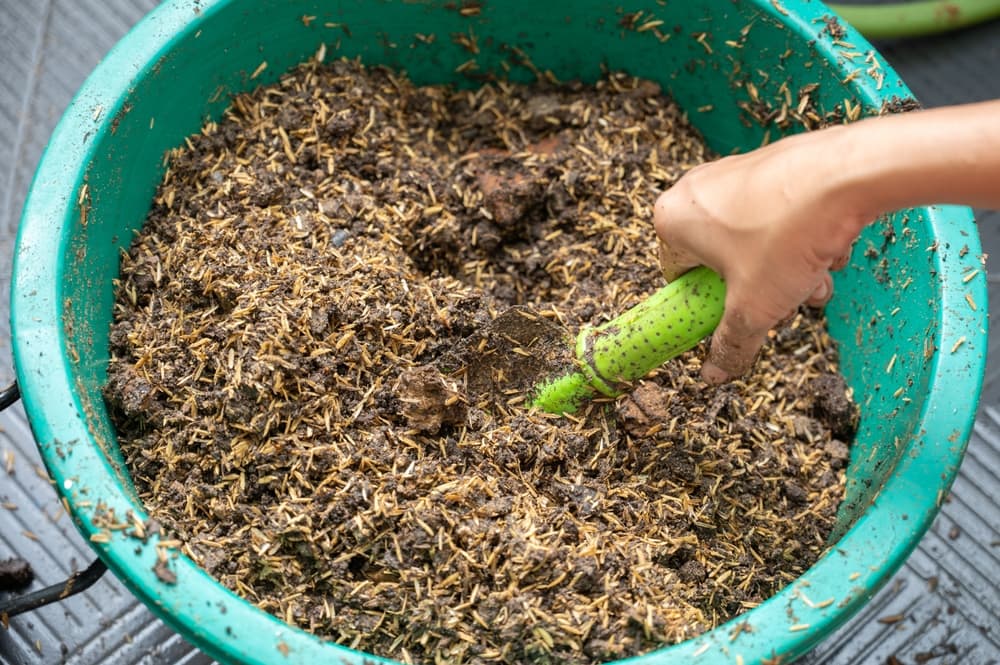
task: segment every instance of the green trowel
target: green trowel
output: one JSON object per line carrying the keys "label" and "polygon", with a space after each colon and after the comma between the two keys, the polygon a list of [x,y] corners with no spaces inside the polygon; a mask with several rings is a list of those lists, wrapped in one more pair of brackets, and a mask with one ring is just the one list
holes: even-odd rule
{"label": "green trowel", "polygon": [[721,319],[726,289],[721,278],[708,268],[700,267],[688,272],[614,319],[598,326],[584,327],[573,341],[563,327],[524,308],[514,308],[503,313],[466,342],[464,354],[466,383],[471,394],[488,392],[515,396],[526,392],[528,405],[556,414],[573,413],[586,401],[596,396],[614,397],[627,391],[633,382],[669,360],[692,348],[713,331]]}

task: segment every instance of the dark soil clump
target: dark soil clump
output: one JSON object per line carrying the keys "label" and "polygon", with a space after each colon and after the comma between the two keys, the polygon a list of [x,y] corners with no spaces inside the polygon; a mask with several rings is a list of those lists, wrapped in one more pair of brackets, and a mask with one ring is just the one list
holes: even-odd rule
{"label": "dark soil clump", "polygon": [[34,579],[34,572],[30,564],[25,560],[18,558],[8,558],[10,559],[0,560],[0,591],[17,591],[25,588],[31,584]]}
{"label": "dark soil clump", "polygon": [[[417,86],[392,71],[344,62],[303,65],[276,85],[238,97],[226,115],[174,152],[145,226],[122,261],[106,394],[135,485],[150,512],[184,543],[183,549],[222,583],[284,620],[351,647],[410,662],[597,663],[636,654],[694,636],[758,604],[807,569],[823,553],[843,493],[850,400],[837,374],[836,353],[817,313],[804,311],[770,340],[752,377],[717,389],[699,382],[701,348],[656,371],[620,399],[597,401],[570,419],[525,410],[522,382],[565,361],[562,346],[532,347],[540,331],[554,325],[569,330],[609,320],[662,285],[650,222],[654,197],[710,154],[679,110],[654,84],[615,73],[596,84],[491,84],[473,91]],[[472,391],[470,367],[489,349],[525,359]]]}

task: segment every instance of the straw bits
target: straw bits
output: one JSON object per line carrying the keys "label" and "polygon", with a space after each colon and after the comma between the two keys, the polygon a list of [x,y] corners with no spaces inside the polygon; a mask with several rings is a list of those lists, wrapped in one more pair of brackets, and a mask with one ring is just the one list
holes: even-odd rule
{"label": "straw bits", "polygon": [[[226,114],[172,152],[147,222],[121,261],[106,396],[135,485],[149,511],[205,569],[234,591],[285,621],[337,642],[406,662],[595,663],[636,654],[701,633],[765,599],[808,567],[823,552],[843,491],[849,427],[827,423],[840,401],[814,402],[811,385],[818,380],[847,401],[846,389],[836,375],[836,351],[815,312],[802,312],[770,341],[752,377],[715,390],[699,382],[700,351],[687,354],[644,380],[620,400],[597,402],[569,420],[527,411],[502,380],[485,399],[469,400],[463,365],[501,340],[487,325],[509,307],[527,306],[543,320],[572,328],[609,319],[661,285],[650,221],[655,195],[711,155],[678,108],[652,83],[615,73],[592,85],[490,83],[474,90],[414,85],[399,73],[342,60],[328,66],[307,62],[272,85],[238,97]],[[506,340],[527,362],[541,350]],[[428,370],[445,359],[455,371]]]}

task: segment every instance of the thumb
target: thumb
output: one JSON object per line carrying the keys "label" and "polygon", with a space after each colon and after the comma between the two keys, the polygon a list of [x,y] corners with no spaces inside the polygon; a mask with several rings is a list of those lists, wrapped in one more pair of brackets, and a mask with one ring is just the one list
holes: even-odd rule
{"label": "thumb", "polygon": [[672,282],[689,270],[699,265],[699,261],[692,255],[668,244],[661,238],[659,238],[658,245],[658,255],[662,273],[667,282]]}
{"label": "thumb", "polygon": [[739,310],[731,310],[727,308],[718,326],[713,334],[708,357],[702,368],[702,377],[708,384],[719,384],[744,375],[750,370],[766,338],[767,326],[762,328],[748,325],[746,319]]}
{"label": "thumb", "polygon": [[686,219],[689,207],[684,202],[683,196],[679,193],[682,188],[675,185],[673,189],[668,190],[660,195],[655,203],[653,223],[658,240],[658,254],[662,272],[668,282],[673,281],[687,271],[701,263],[692,253],[683,248],[685,225],[692,222]]}

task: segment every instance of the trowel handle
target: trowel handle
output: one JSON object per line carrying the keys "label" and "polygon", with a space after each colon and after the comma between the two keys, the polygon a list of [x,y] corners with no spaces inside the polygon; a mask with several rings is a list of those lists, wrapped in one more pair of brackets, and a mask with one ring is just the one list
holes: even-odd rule
{"label": "trowel handle", "polygon": [[615,384],[627,384],[645,375],[669,360],[692,348],[714,331],[722,316],[726,289],[721,278],[708,268],[700,267],[688,272],[616,318],[599,326],[583,328],[578,337],[576,353],[578,360],[591,369],[597,382],[594,386],[606,394],[618,395],[621,391]]}
{"label": "trowel handle", "polygon": [[713,331],[721,319],[725,298],[725,284],[716,273],[705,267],[699,267],[688,272],[616,318],[599,326],[584,328],[578,336],[576,346],[577,370],[536,386],[532,405],[554,413],[572,412],[585,400],[597,392],[613,397],[627,389],[629,384],[667,361],[692,348]]}

